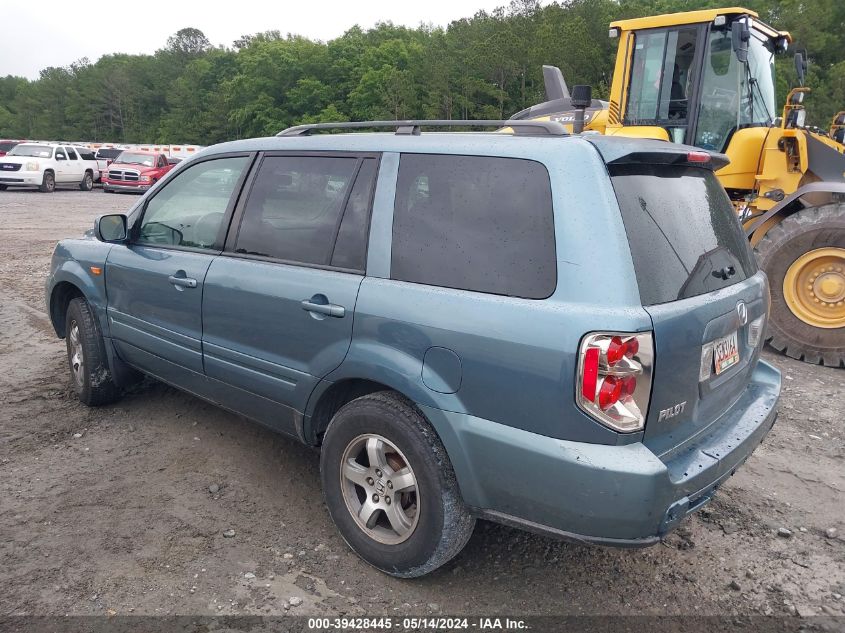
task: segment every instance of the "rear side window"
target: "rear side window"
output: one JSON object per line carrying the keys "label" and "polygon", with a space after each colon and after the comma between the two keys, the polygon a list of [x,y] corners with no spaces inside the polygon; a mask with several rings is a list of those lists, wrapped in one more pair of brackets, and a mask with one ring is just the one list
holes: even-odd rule
{"label": "rear side window", "polygon": [[755,273],[756,269],[750,249],[729,199],[713,173],[707,169],[679,166],[632,165],[611,167],[611,178],[620,207],[630,247],[643,305],[653,305],[704,294],[742,281]]}
{"label": "rear side window", "polygon": [[[345,268],[363,269],[363,264],[372,180],[375,173],[373,160],[360,161],[357,157],[273,156],[264,158],[246,204],[242,222],[235,247],[235,252],[268,257],[301,264],[332,265]],[[353,187],[358,175],[358,184]]]}
{"label": "rear side window", "polygon": [[394,209],[391,275],[393,279],[430,285],[540,300],[551,296],[556,286],[554,219],[549,173],[542,164],[531,160],[470,156],[403,154],[401,158]]}

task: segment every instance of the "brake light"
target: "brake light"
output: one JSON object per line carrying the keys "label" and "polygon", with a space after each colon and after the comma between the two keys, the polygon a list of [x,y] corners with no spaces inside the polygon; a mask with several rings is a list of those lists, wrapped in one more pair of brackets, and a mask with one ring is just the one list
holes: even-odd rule
{"label": "brake light", "polygon": [[687,155],[687,161],[693,163],[705,163],[710,161],[711,157],[708,152],[700,151],[690,151]]}
{"label": "brake light", "polygon": [[595,333],[586,335],[581,343],[579,359],[577,400],[581,409],[605,426],[621,432],[632,432],[641,430],[644,426],[650,396],[653,359],[652,333]]}

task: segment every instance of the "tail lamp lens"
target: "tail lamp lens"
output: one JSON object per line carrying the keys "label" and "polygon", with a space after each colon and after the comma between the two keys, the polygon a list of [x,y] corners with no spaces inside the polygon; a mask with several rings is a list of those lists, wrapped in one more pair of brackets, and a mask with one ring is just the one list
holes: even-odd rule
{"label": "tail lamp lens", "polygon": [[765,323],[765,315],[762,315],[750,323],[748,324],[748,345],[752,347],[757,347],[761,341]]}
{"label": "tail lamp lens", "polygon": [[708,342],[703,345],[701,354],[699,380],[702,382],[708,380],[712,374],[714,362],[714,342]]}
{"label": "tail lamp lens", "polygon": [[653,346],[652,333],[595,333],[585,336],[580,347],[578,376],[579,380],[577,397],[580,408],[592,417],[609,428],[621,432],[633,432],[641,430],[644,426],[650,396],[653,361]]}

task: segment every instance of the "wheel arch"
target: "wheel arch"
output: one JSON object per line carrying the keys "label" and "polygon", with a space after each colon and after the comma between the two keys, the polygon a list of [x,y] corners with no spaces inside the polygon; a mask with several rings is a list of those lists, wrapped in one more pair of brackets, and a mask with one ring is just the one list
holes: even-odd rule
{"label": "wheel arch", "polygon": [[65,320],[69,304],[75,298],[79,297],[86,298],[81,289],[74,283],[70,281],[61,281],[54,285],[51,292],[49,302],[49,314],[51,322],[56,333],[59,338],[64,338],[66,334],[65,329]]}
{"label": "wheel arch", "polygon": [[[47,292],[47,301],[51,322],[56,333],[59,338],[65,338],[64,321],[68,305],[73,298],[82,297],[89,303],[97,318],[104,336],[108,336],[108,325],[105,316],[106,303],[105,298],[105,290],[101,276],[94,281],[92,274],[88,273],[78,261],[71,259],[65,259],[56,266],[51,275]],[[97,264],[101,269],[103,265]]]}
{"label": "wheel arch", "polygon": [[785,218],[805,209],[824,206],[845,201],[845,183],[825,181],[819,181],[803,185],[745,227],[745,231],[750,240],[752,247],[757,246],[771,228],[779,223]]}

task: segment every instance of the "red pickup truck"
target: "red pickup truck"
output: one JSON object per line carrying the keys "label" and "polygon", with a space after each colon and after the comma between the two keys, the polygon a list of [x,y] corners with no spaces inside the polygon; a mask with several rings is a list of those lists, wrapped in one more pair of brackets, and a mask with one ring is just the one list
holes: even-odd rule
{"label": "red pickup truck", "polygon": [[103,189],[106,193],[121,192],[132,192],[141,193],[147,190],[173,168],[165,155],[160,153],[131,150],[124,150],[109,166],[107,171],[102,176]]}

